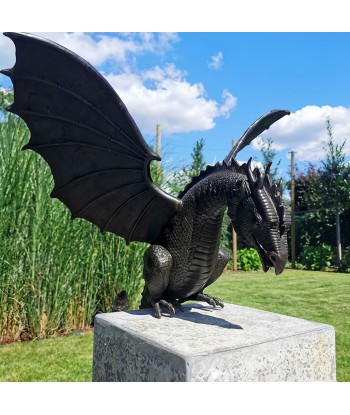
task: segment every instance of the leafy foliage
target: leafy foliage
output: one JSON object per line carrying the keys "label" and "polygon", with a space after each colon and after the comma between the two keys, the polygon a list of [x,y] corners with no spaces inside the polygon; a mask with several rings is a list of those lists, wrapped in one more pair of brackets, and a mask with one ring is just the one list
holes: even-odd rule
{"label": "leafy foliage", "polygon": [[245,249],[240,249],[237,253],[237,262],[238,268],[247,271],[253,271],[258,270],[261,268],[261,264],[259,256],[257,252],[254,248],[243,248]]}
{"label": "leafy foliage", "polygon": [[344,245],[350,246],[350,165],[346,162],[344,150],[346,140],[339,144],[336,144],[333,134],[331,121],[328,119],[326,123],[327,134],[328,138],[324,145],[324,149],[326,153],[325,159],[322,163],[321,167],[317,168],[310,163],[305,171],[296,170],[296,216],[297,252],[299,256],[305,246],[316,246],[320,244],[325,244],[330,245],[335,248],[337,244],[336,239],[336,222],[335,217],[337,212],[341,213],[340,218],[341,237]]}
{"label": "leafy foliage", "polygon": [[[259,138],[257,142],[257,143],[259,147],[262,154],[263,160],[263,168],[265,171],[269,163],[273,163],[276,155],[277,154],[275,150],[273,148],[273,142],[272,138],[260,137]],[[272,181],[276,181],[281,178],[279,176],[278,178],[278,173],[279,167],[281,163],[281,158],[270,170],[270,171],[269,175],[272,180]]]}
{"label": "leafy foliage", "polygon": [[350,164],[345,162],[345,158],[344,147],[346,143],[346,139],[340,144],[335,144],[332,129],[331,121],[328,119],[326,123],[328,135],[328,140],[324,147],[326,151],[326,160],[322,161],[323,167],[320,177],[320,180],[316,182],[317,185],[315,189],[316,191],[314,197],[322,198],[322,205],[327,208],[332,209],[337,212],[341,212],[347,209],[350,203]]}
{"label": "leafy foliage", "polygon": [[316,246],[306,246],[303,251],[301,255],[301,263],[308,269],[315,271],[324,270],[330,266],[332,262],[333,256],[332,247],[325,244],[321,244]]}
{"label": "leafy foliage", "polygon": [[205,144],[205,140],[202,138],[196,142],[193,149],[193,150],[191,154],[193,160],[191,166],[189,174],[191,178],[198,175],[199,174],[201,170],[203,170],[206,165],[203,154],[203,149]]}
{"label": "leafy foliage", "polygon": [[203,153],[203,149],[206,141],[202,138],[195,142],[191,155],[192,159],[191,165],[183,167],[183,168],[175,172],[170,186],[172,195],[178,195],[191,180],[195,176],[199,175],[200,171],[205,168],[206,164]]}

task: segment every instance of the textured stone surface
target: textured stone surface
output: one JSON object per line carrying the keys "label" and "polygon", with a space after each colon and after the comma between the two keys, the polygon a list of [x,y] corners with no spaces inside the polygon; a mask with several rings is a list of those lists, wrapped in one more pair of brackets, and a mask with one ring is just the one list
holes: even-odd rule
{"label": "textured stone surface", "polygon": [[226,303],[223,309],[214,308],[200,304],[186,304],[184,314],[178,311],[175,317],[164,316],[159,320],[153,317],[151,309],[97,315],[95,321],[93,375],[93,381],[335,381],[335,341],[334,330],[332,326]]}

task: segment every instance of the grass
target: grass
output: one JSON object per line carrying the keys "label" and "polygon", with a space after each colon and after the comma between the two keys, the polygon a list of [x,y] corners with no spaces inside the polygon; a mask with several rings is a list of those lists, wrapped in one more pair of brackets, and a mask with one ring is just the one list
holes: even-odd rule
{"label": "grass", "polygon": [[109,311],[114,295],[125,289],[132,304],[136,306],[142,285],[142,260],[145,244],[131,243],[128,247],[124,240],[110,233],[101,233],[98,227],[82,219],[71,220],[70,212],[61,202],[50,198],[50,193],[53,188],[53,178],[48,166],[40,156],[29,150],[19,151],[29,140],[29,131],[22,120],[5,112],[4,106],[13,100],[11,94],[7,94],[0,90],[0,255],[0,340],[17,338],[25,327],[33,338],[49,337],[67,331],[84,327],[88,324],[97,308],[103,311]]}
{"label": "grass", "polygon": [[[276,277],[273,273],[264,274],[260,272],[244,272],[225,274],[211,287],[206,292],[219,296],[226,302],[229,302],[333,325],[336,331],[337,381],[350,381],[350,274],[287,270],[280,276]],[[91,381],[92,348],[93,336],[89,333],[83,335],[0,346],[0,381]]]}
{"label": "grass", "polygon": [[40,382],[44,381],[61,382],[90,382],[92,374],[92,357],[93,337],[93,333],[86,333],[79,335],[74,335],[22,343],[15,343],[3,346],[0,346],[0,381],[15,382],[19,381],[24,382]]}

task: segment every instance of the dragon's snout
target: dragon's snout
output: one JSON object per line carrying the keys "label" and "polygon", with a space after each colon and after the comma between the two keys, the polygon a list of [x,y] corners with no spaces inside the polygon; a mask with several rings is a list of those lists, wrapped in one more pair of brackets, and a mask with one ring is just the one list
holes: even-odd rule
{"label": "dragon's snout", "polygon": [[273,251],[267,252],[263,247],[258,241],[254,234],[253,236],[255,248],[257,249],[261,261],[264,272],[267,272],[271,268],[275,268],[275,274],[278,275],[282,273],[285,267],[287,261],[288,255],[288,250],[282,250],[277,253]]}
{"label": "dragon's snout", "polygon": [[282,273],[285,267],[287,260],[288,256],[288,252],[282,252],[278,254],[274,253],[276,252],[271,252],[268,256],[275,270],[275,274],[278,275]]}

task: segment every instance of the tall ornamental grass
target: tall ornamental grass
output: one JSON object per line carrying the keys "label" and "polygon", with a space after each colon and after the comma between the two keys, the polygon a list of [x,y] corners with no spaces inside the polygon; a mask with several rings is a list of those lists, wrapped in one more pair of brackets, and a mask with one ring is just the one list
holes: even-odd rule
{"label": "tall ornamental grass", "polygon": [[54,185],[49,168],[39,155],[31,151],[20,151],[21,147],[29,141],[29,132],[22,120],[4,111],[4,105],[13,98],[0,90],[0,340],[16,339],[24,329],[32,337],[47,337],[74,329],[84,328],[89,325],[96,310],[110,311],[112,301],[116,294],[125,289],[128,295],[130,308],[137,308],[143,283],[142,278],[142,258],[146,245],[132,242],[128,247],[123,239],[108,233],[102,234],[98,228],[90,223],[81,219],[71,220],[69,210],[60,201],[48,197]]}

